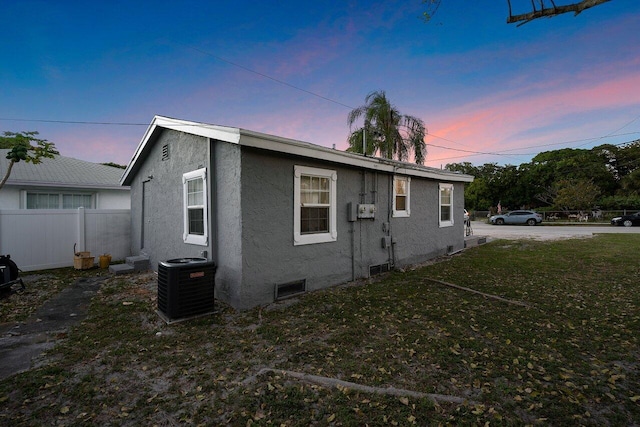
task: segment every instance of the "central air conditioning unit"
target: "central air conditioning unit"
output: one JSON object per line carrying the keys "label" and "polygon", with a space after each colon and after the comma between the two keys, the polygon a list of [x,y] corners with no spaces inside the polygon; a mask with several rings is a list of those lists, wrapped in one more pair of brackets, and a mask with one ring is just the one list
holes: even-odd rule
{"label": "central air conditioning unit", "polygon": [[204,258],[178,258],[160,262],[158,266],[158,309],[160,313],[170,320],[185,318],[211,313],[214,309],[215,263]]}

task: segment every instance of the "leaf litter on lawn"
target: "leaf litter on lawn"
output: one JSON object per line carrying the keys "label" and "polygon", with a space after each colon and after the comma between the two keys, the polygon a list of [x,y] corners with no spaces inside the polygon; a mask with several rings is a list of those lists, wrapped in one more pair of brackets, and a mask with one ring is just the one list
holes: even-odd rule
{"label": "leaf litter on lawn", "polygon": [[[285,304],[238,312],[220,303],[215,315],[168,325],[155,314],[155,283],[117,277],[108,279],[92,303],[89,316],[50,352],[52,363],[0,382],[0,419],[13,425],[52,424],[159,424],[301,425],[318,424],[340,425],[535,424],[627,425],[640,418],[637,330],[640,326],[640,293],[637,288],[639,240],[633,236],[605,235],[586,240],[539,242],[535,241],[493,242],[434,263],[300,296]],[[382,390],[389,387],[466,398],[468,403],[454,404],[319,385],[271,371],[258,375],[265,367],[356,383]],[[431,278],[528,304],[525,308],[435,283]]]}

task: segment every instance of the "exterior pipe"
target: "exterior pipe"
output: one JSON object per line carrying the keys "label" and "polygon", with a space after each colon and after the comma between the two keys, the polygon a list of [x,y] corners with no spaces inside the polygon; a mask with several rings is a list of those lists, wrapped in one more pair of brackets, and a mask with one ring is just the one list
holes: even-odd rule
{"label": "exterior pipe", "polygon": [[355,256],[355,220],[350,223],[351,227],[351,259],[352,277],[352,281],[356,280]]}

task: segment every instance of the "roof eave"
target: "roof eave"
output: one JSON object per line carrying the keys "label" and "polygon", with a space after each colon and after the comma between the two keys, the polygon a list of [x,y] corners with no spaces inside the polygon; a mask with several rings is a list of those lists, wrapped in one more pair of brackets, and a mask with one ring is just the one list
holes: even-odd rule
{"label": "roof eave", "polygon": [[417,165],[408,164],[403,162],[342,151],[315,145],[294,140],[242,129],[240,133],[241,137],[239,143],[240,145],[307,157],[345,165],[365,168],[383,172],[416,176],[433,179],[445,180],[457,182],[473,182],[474,176]]}
{"label": "roof eave", "polygon": [[248,147],[252,147],[271,151],[323,160],[334,163],[363,168],[389,173],[395,173],[453,182],[473,182],[474,176],[386,159],[366,156],[328,148],[300,141],[243,129],[206,124],[170,118],[162,116],[155,116],[140,142],[120,181],[121,185],[130,185],[139,165],[147,150],[147,145],[152,142],[159,129],[170,129]]}
{"label": "roof eave", "polygon": [[63,183],[57,182],[37,181],[15,180],[8,180],[5,185],[15,187],[35,187],[58,188],[87,189],[118,190],[130,190],[130,186],[126,186],[115,184],[98,184],[76,183]]}
{"label": "roof eave", "polygon": [[177,119],[163,116],[156,115],[147,129],[122,176],[120,181],[121,185],[130,185],[133,173],[137,170],[138,161],[143,157],[149,143],[153,141],[160,129],[169,129],[192,134],[212,139],[220,140],[232,143],[237,143],[240,137],[240,130],[237,128],[226,127]]}

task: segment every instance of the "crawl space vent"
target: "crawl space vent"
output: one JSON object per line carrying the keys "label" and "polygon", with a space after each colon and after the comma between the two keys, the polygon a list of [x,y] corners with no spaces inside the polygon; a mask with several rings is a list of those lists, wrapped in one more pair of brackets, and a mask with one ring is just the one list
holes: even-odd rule
{"label": "crawl space vent", "polygon": [[275,299],[279,300],[294,296],[306,292],[306,279],[302,279],[304,280],[295,281],[281,284],[277,284],[275,288]]}
{"label": "crawl space vent", "polygon": [[375,265],[369,267],[369,275],[370,277],[376,275],[390,271],[389,270],[389,265],[390,264],[386,263],[385,264]]}

